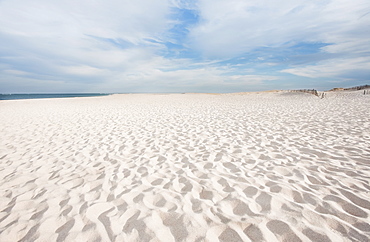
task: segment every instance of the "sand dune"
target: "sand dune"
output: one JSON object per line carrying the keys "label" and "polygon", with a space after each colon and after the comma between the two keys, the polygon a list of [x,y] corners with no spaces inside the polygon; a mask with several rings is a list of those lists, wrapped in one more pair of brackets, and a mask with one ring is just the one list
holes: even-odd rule
{"label": "sand dune", "polygon": [[370,95],[362,95],[361,91],[348,92],[328,93],[324,99],[305,93],[273,92],[230,95],[184,94],[159,95],[139,94],[66,99],[0,101],[0,241],[370,241]]}

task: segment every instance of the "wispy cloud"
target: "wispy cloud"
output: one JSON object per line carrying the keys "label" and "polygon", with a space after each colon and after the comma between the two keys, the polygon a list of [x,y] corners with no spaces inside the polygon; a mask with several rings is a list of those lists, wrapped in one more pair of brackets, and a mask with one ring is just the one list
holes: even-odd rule
{"label": "wispy cloud", "polygon": [[332,81],[345,81],[345,85],[369,81],[369,49],[370,33],[365,30],[370,28],[370,4],[367,0],[291,1],[277,2],[272,0],[256,1],[232,0],[228,1],[214,0],[189,1],[185,0],[91,1],[1,0],[0,8],[0,92],[71,92],[105,91],[110,92],[170,91],[174,92],[193,91],[213,91],[218,92],[275,89],[281,86],[291,88],[317,85],[321,82],[323,87],[330,86]]}
{"label": "wispy cloud", "polygon": [[315,65],[311,65],[282,70],[282,72],[290,73],[299,76],[303,76],[312,78],[325,77],[329,77],[341,79],[345,79],[349,78],[349,74],[354,77],[359,76],[355,73],[361,73],[362,75],[366,74],[363,78],[370,77],[370,58],[364,57],[359,57],[357,58],[350,58],[346,59],[323,61],[319,62]]}

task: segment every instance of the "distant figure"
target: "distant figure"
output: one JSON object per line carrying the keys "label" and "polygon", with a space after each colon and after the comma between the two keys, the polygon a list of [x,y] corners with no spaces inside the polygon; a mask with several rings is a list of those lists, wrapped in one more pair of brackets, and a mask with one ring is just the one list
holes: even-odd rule
{"label": "distant figure", "polygon": [[364,90],[364,96],[366,94],[366,90]]}

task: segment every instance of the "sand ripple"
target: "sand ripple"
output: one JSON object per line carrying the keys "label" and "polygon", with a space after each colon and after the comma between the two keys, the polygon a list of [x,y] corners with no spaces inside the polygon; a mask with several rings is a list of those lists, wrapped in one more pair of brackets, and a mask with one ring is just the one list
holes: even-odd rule
{"label": "sand ripple", "polygon": [[105,97],[45,100],[4,101],[0,103],[0,177],[0,241],[238,241],[370,241],[370,117],[370,97],[356,92],[329,94],[324,100],[308,94],[277,92],[236,95],[176,94],[166,95],[117,95]]}

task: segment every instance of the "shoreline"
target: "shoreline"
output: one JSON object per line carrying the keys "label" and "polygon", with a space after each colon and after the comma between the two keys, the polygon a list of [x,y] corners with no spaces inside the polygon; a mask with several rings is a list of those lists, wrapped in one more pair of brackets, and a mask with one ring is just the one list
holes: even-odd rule
{"label": "shoreline", "polygon": [[[182,94],[193,95],[197,94],[214,95],[246,95],[250,94],[271,93],[283,93],[287,92],[304,93],[311,93],[306,91],[311,91],[317,93],[342,93],[361,92],[365,91],[364,94],[370,94],[370,88],[367,87],[370,85],[366,85],[362,86],[347,88],[334,88],[330,90],[324,91],[320,91],[313,89],[307,89],[285,90],[272,90],[258,91],[242,92],[220,93],[202,93],[186,92],[182,93],[178,92],[170,93],[133,93],[26,93],[4,94],[0,94],[0,101],[15,100],[47,99],[70,98],[87,97],[96,97],[118,95],[145,95],[143,94],[152,95],[171,95]],[[15,97],[13,96],[25,96],[23,97]],[[33,96],[40,96],[38,97],[31,97]]]}
{"label": "shoreline", "polygon": [[87,97],[93,97],[108,96],[113,94],[90,93],[45,93],[39,94],[0,94],[0,101],[13,100],[22,100],[43,99],[47,99],[68,98]]}
{"label": "shoreline", "polygon": [[[307,93],[300,90],[268,90],[266,91],[260,91],[242,92],[220,93],[191,93],[193,92],[185,93],[127,93],[120,93],[98,94],[87,93],[75,94],[68,94],[70,93],[65,94],[61,93],[57,94],[53,93],[49,94],[1,94],[2,96],[19,95],[35,95],[56,96],[56,97],[24,98],[4,99],[0,99],[0,101],[27,100],[41,100],[48,99],[46,100],[61,99],[77,98],[100,97],[105,97],[121,95],[217,95],[215,96],[222,95],[248,95],[255,94],[278,93],[285,93],[310,94],[312,93]],[[357,93],[364,94],[363,91],[368,89],[363,89],[359,90],[338,90],[320,91],[316,91],[321,94],[323,93],[328,94],[336,94]],[[366,94],[370,94],[370,92],[366,92]]]}

